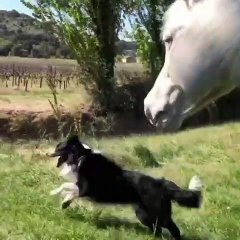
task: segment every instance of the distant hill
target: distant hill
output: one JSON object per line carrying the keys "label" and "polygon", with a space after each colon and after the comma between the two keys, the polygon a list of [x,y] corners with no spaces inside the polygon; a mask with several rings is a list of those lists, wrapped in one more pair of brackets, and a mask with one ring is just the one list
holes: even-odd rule
{"label": "distant hill", "polygon": [[[53,34],[47,32],[41,28],[37,26],[35,19],[28,15],[19,13],[14,10],[10,11],[0,10],[0,56],[6,56],[10,55],[17,56],[28,56],[40,58],[43,57],[47,58],[52,56],[60,58],[74,58],[73,55],[67,46],[63,46]],[[116,42],[116,50],[118,55],[124,55],[124,50],[131,50],[136,52],[136,42],[128,42],[121,40]]]}
{"label": "distant hill", "polygon": [[18,56],[46,57],[56,56],[57,57],[71,58],[73,57],[70,50],[65,46],[60,45],[59,41],[53,35],[48,33],[36,25],[36,20],[30,16],[25,14],[21,14],[14,10],[10,11],[0,10],[0,55],[3,56],[11,55]]}

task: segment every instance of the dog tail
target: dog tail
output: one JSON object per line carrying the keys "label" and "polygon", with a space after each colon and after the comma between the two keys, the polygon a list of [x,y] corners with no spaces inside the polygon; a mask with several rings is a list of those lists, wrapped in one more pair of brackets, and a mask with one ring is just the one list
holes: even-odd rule
{"label": "dog tail", "polygon": [[171,200],[176,201],[179,205],[190,208],[200,208],[201,204],[202,196],[202,182],[198,176],[193,176],[190,181],[189,183],[188,190],[182,189],[176,185],[170,184],[167,188],[169,187],[168,191],[170,194],[170,196]]}

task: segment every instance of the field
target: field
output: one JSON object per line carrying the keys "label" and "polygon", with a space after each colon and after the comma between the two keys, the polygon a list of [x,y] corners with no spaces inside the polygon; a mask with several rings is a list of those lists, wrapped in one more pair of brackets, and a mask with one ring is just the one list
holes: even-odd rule
{"label": "field", "polygon": [[[82,104],[87,104],[90,100],[81,84],[79,84],[80,74],[77,70],[77,64],[75,60],[51,59],[23,58],[17,57],[0,57],[0,109],[26,109],[34,111],[39,111],[50,110],[50,106],[47,100],[52,98],[51,92],[47,85],[46,79],[48,74],[54,77],[57,83],[57,86],[59,102],[68,109],[72,109]],[[118,75],[121,72],[126,72],[133,76],[141,74],[143,70],[140,64],[136,64],[117,64],[116,69]],[[26,87],[26,82],[28,81],[27,90]]]}
{"label": "field", "polygon": [[76,66],[76,62],[72,60],[52,59],[42,59],[11,57],[1,57],[0,60],[1,73],[0,82],[0,103],[1,109],[14,109],[34,111],[46,111],[51,109],[48,100],[52,98],[50,89],[48,88],[46,80],[48,76],[53,76],[56,80],[56,82],[61,81],[66,81],[66,78],[69,77],[69,83],[65,89],[62,83],[61,90],[58,83],[58,92],[59,102],[67,107],[71,107],[73,102],[82,103],[89,100],[81,85],[76,88],[77,82],[77,78],[75,70]]}
{"label": "field", "polygon": [[[91,99],[80,82],[81,82],[81,72],[75,60],[23,58],[17,57],[0,57],[0,131],[3,132],[1,127],[8,121],[6,126],[15,125],[19,118],[31,115],[30,119],[34,118],[34,123],[38,123],[39,127],[36,131],[43,130],[41,125],[42,117],[47,121],[53,117],[53,112],[48,100],[53,100],[52,94],[47,84],[48,79],[52,79],[55,83],[57,91],[57,95],[58,103],[65,112],[71,114],[80,109],[80,106],[84,106],[85,110],[88,109],[91,104]],[[143,75],[143,67],[139,64],[135,63],[129,64],[124,64],[118,63],[115,68],[117,78],[121,83],[128,82],[132,80],[141,79]],[[33,121],[28,118],[25,122]],[[2,128],[7,129],[11,127],[2,127]]]}
{"label": "field", "polygon": [[[239,162],[240,156],[240,124],[228,124],[223,126],[204,128],[183,132],[173,135],[157,136],[136,136],[125,138],[102,139],[98,141],[91,139],[87,140],[93,146],[99,148],[106,154],[115,158],[117,162],[123,166],[140,170],[153,176],[163,176],[173,180],[181,186],[186,187],[192,175],[197,174],[204,180],[204,201],[201,210],[192,210],[181,208],[174,203],[174,217],[182,232],[185,240],[235,240],[240,239],[239,221],[240,217],[240,190],[239,186],[240,178]],[[45,157],[45,153],[52,150],[56,142],[28,142],[21,141],[13,144],[1,141],[0,150],[0,239],[21,240],[32,239],[60,240],[77,239],[86,240],[95,239],[102,240],[106,239],[117,240],[124,239],[149,240],[153,239],[152,234],[138,223],[130,207],[102,207],[84,201],[80,201],[64,212],[60,208],[59,199],[49,196],[49,191],[59,185],[61,181],[58,177],[54,162]],[[169,239],[168,233],[164,232],[164,239]]]}

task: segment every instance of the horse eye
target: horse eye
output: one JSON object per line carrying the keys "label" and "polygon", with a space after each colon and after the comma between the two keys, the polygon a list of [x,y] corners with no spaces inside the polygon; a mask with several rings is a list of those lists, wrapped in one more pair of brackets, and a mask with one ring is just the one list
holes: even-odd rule
{"label": "horse eye", "polygon": [[171,43],[173,39],[172,36],[167,37],[164,41],[166,43]]}

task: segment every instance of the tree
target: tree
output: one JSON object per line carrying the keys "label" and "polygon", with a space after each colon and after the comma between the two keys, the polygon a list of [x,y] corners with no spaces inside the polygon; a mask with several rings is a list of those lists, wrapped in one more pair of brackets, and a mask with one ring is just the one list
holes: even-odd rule
{"label": "tree", "polygon": [[57,49],[56,50],[56,57],[61,58],[69,58],[71,59],[75,56],[72,56],[70,49],[65,45],[62,46]]}
{"label": "tree", "polygon": [[137,48],[138,54],[145,65],[150,69],[151,73],[153,79],[155,79],[158,74],[161,67],[164,56],[164,47],[161,40],[160,35],[161,27],[163,23],[163,15],[167,8],[174,0],[135,0],[133,13],[130,15],[131,23],[133,28],[133,32],[130,36],[135,39],[137,43]]}
{"label": "tree", "polygon": [[84,82],[87,89],[94,95],[96,100],[104,107],[109,108],[115,84],[114,72],[115,56],[115,41],[118,33],[122,26],[122,12],[129,6],[125,6],[125,0],[46,0],[39,0],[32,4],[25,0],[21,0],[27,7],[33,10],[33,14],[39,22],[52,31],[73,51],[87,81]]}
{"label": "tree", "polygon": [[14,56],[21,56],[21,50],[23,49],[21,44],[16,44],[15,46],[14,44],[11,50],[11,55]]}

